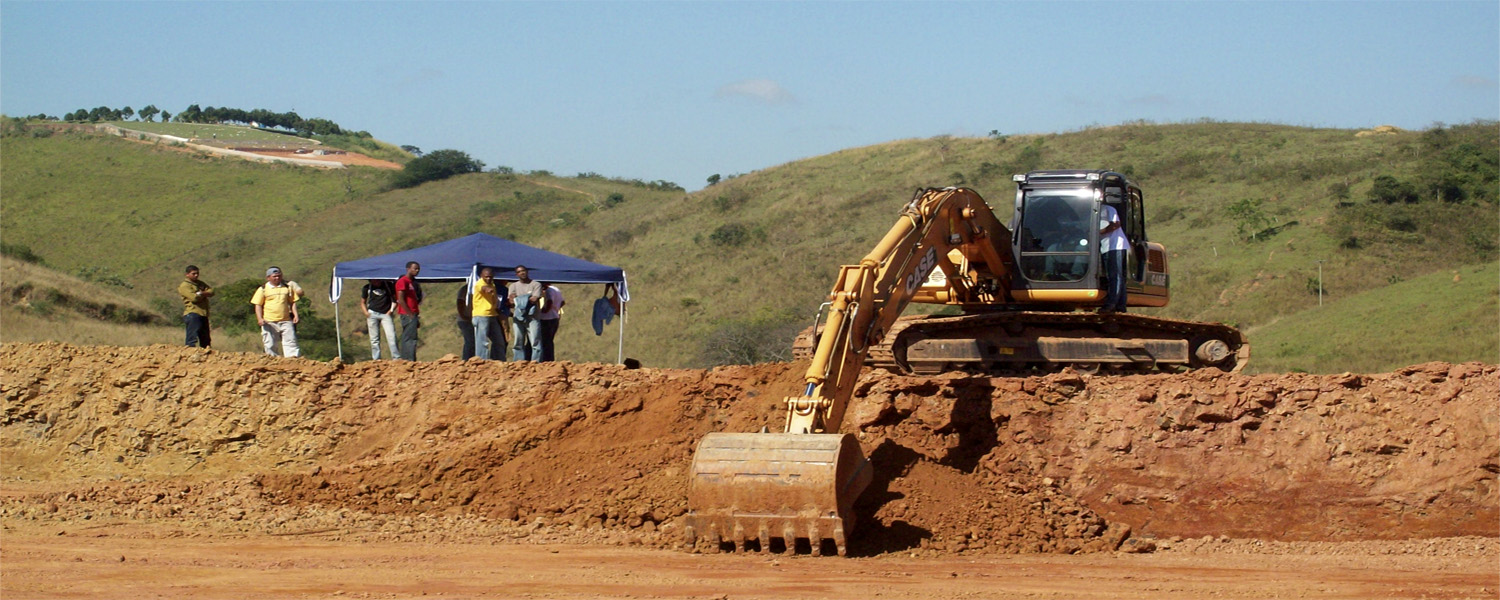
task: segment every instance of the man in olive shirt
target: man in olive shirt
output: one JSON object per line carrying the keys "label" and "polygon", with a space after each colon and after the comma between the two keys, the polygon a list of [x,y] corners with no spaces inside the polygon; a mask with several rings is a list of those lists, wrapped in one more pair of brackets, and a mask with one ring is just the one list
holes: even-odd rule
{"label": "man in olive shirt", "polygon": [[190,264],[185,270],[185,280],[179,284],[178,291],[184,302],[184,311],[183,318],[186,329],[186,346],[191,347],[200,346],[208,349],[211,345],[209,317],[210,298],[214,293],[213,289],[199,279],[199,268]]}

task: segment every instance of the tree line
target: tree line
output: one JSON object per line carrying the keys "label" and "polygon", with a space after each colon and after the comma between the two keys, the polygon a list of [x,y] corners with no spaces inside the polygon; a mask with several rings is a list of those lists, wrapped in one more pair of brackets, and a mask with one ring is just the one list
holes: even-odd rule
{"label": "tree line", "polygon": [[276,112],[265,109],[248,110],[226,107],[201,107],[196,103],[175,114],[149,105],[137,111],[131,107],[115,108],[101,106],[90,109],[81,108],[65,114],[61,119],[44,114],[28,116],[27,120],[46,120],[76,122],[124,121],[136,118],[144,122],[154,122],[158,116],[164,122],[215,124],[234,123],[245,125],[257,124],[263,127],[285,130],[305,137],[313,135],[358,135],[363,132],[348,132],[331,120],[319,118],[303,118],[294,111]]}

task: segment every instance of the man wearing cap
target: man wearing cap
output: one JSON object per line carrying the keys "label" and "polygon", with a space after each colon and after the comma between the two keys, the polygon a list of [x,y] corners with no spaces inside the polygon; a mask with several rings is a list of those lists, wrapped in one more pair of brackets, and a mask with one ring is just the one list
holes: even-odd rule
{"label": "man wearing cap", "polygon": [[300,353],[296,337],[295,326],[300,320],[295,303],[301,298],[301,288],[293,282],[284,282],[281,270],[274,266],[266,271],[267,283],[258,288],[250,302],[254,305],[258,322],[261,327],[263,345],[266,353],[271,356],[298,357]]}
{"label": "man wearing cap", "polygon": [[208,349],[211,345],[209,318],[209,298],[214,294],[214,290],[199,279],[199,267],[190,264],[185,270],[185,280],[179,284],[179,294],[184,302],[184,311],[183,318],[186,330],[186,346],[191,347],[200,346]]}

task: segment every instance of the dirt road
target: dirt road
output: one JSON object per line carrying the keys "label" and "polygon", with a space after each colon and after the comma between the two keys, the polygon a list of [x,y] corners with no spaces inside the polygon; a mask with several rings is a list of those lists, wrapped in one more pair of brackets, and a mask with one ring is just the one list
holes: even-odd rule
{"label": "dirt road", "polygon": [[415,598],[800,598],[1187,599],[1216,598],[1494,598],[1500,585],[1493,539],[1470,538],[1414,543],[1290,545],[1286,548],[1254,547],[1242,541],[1210,544],[1210,549],[1149,554],[1027,555],[915,558],[898,554],[849,559],[747,555],[698,555],[662,550],[610,546],[393,542],[329,542],[317,536],[228,538],[183,537],[187,532],[124,526],[65,531],[45,529],[7,530],[1,554],[6,598]]}
{"label": "dirt road", "polygon": [[1052,376],[1024,378],[866,376],[846,419],[879,473],[858,507],[849,561],[754,555],[698,556],[677,551],[692,445],[709,431],[752,431],[777,420],[777,399],[797,389],[801,367],[783,364],[708,370],[626,369],[609,364],[460,362],[337,364],[170,347],[122,348],[0,344],[0,398],[0,590],[4,597],[466,597],[779,597],[1495,598],[1500,530],[1500,369],[1493,365],[1428,363],[1382,374]]}

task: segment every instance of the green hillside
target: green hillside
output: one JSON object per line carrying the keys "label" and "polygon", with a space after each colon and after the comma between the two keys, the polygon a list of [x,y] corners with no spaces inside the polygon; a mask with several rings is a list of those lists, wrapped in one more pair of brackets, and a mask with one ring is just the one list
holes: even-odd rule
{"label": "green hillside", "polygon": [[1482,360],[1493,364],[1500,360],[1500,263],[1493,262],[1432,273],[1361,293],[1274,320],[1246,332],[1254,342],[1252,363],[1263,372],[1305,371],[1312,372],[1378,372],[1421,362]]}
{"label": "green hillside", "polygon": [[[690,194],[594,176],[557,177],[544,173],[477,173],[402,190],[387,190],[387,174],[358,168],[340,172],[235,162],[114,138],[65,133],[42,137],[12,132],[0,147],[5,204],[0,226],[7,244],[23,244],[64,272],[97,265],[133,281],[144,300],[167,295],[186,261],[199,264],[214,284],[260,275],[266,264],[280,264],[308,290],[325,290],[332,264],[480,231],[627,269],[632,295],[624,352],[652,366],[701,365],[784,356],[791,334],[810,322],[839,265],[857,261],[895,221],[898,210],[918,187],[956,185],[974,187],[1007,219],[1015,189],[1009,175],[1037,168],[1110,168],[1129,173],[1146,191],[1149,237],[1169,247],[1174,299],[1163,315],[1233,323],[1258,335],[1272,336],[1275,324],[1316,308],[1318,261],[1322,261],[1325,304],[1318,321],[1333,323],[1345,299],[1431,274],[1494,263],[1497,243],[1496,168],[1500,134],[1493,122],[1385,135],[1261,124],[1198,123],[1173,125],[1134,124],[1054,135],[908,140],[852,149],[752,172]],[[560,334],[560,358],[613,361],[617,352],[614,326],[597,338],[587,326],[588,305],[600,289],[568,286],[569,311]],[[1362,370],[1407,356],[1385,347],[1322,350],[1316,361],[1255,361],[1250,368],[1303,368],[1319,371]],[[433,286],[422,359],[453,351],[452,286]],[[345,347],[365,351],[357,305],[344,300]],[[1268,356],[1265,342],[1252,337],[1258,356]],[[1479,348],[1473,359],[1493,360],[1495,353]]]}

